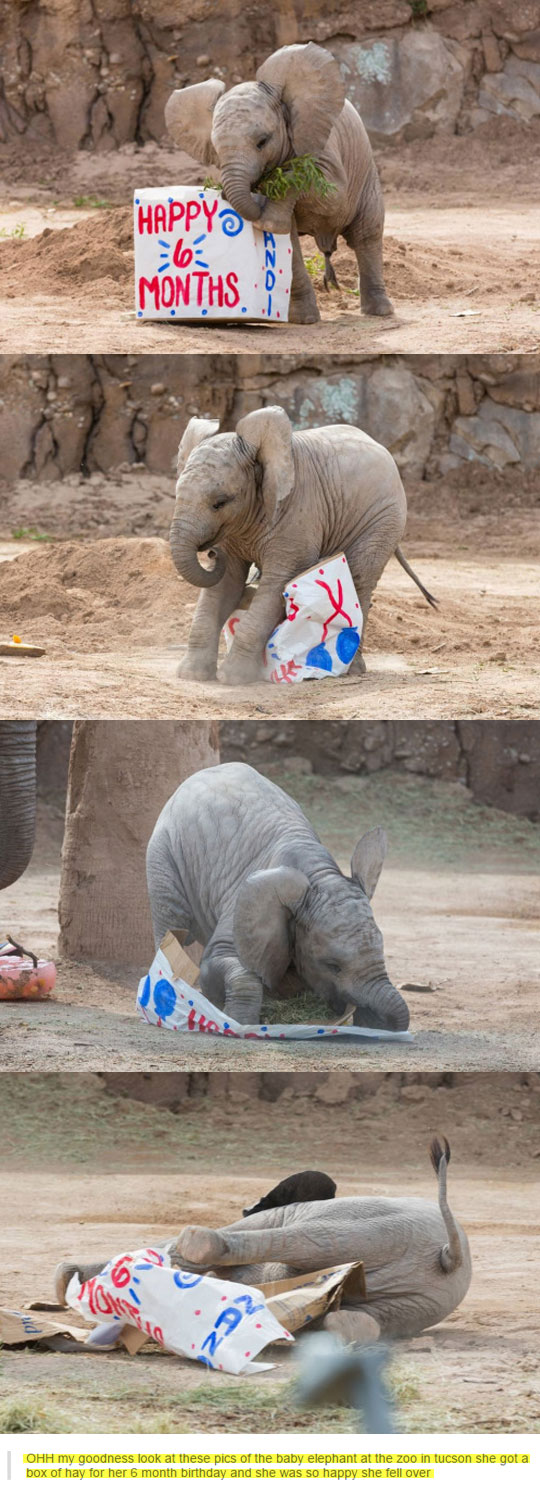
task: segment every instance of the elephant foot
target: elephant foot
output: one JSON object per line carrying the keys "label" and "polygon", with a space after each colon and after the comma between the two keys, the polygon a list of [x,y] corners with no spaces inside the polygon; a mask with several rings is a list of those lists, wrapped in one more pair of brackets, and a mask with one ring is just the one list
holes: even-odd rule
{"label": "elephant foot", "polygon": [[259,680],[260,673],[254,664],[249,659],[235,658],[229,653],[222,662],[217,673],[217,678],[220,683],[233,686],[247,684]]}
{"label": "elephant foot", "polygon": [[199,661],[186,655],[178,665],[176,674],[179,679],[191,681],[210,681],[216,679],[216,662]]}
{"label": "elephant foot", "polygon": [[367,293],[361,296],[361,310],[364,315],[386,317],[394,315],[394,307],[384,291],[379,291],[371,293]]}
{"label": "elephant foot", "polygon": [[197,1266],[212,1266],[220,1261],[227,1248],[225,1241],[219,1232],[203,1226],[187,1226],[181,1231],[175,1246],[175,1253],[183,1260]]}
{"label": "elephant foot", "polygon": [[346,1344],[370,1345],[376,1343],[380,1336],[380,1327],[376,1320],[366,1312],[361,1309],[342,1309],[327,1313],[323,1321],[323,1326],[325,1330],[335,1335]]}
{"label": "elephant foot", "polygon": [[310,302],[291,301],[289,306],[288,321],[291,324],[312,324],[321,321],[321,316],[318,307]]}
{"label": "elephant foot", "polygon": [[349,667],[347,676],[352,677],[358,677],[366,675],[367,670],[364,658],[360,649],[354,657]]}

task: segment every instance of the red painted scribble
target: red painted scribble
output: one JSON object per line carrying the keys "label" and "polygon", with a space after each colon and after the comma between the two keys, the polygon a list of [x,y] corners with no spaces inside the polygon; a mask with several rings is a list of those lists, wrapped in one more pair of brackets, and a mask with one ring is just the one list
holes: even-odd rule
{"label": "red painted scribble", "polygon": [[288,602],[287,619],[291,621],[295,619],[297,614],[299,613],[300,606],[292,599]]}
{"label": "red painted scribble", "polygon": [[337,601],[332,592],[330,586],[324,581],[318,579],[314,581],[326,591],[334,608],[334,612],[324,621],[321,643],[327,639],[329,623],[338,616],[342,616],[347,622],[350,627],[352,627],[352,619],[343,608],[343,588],[340,578],[337,582]]}
{"label": "red painted scribble", "polygon": [[291,660],[287,664],[283,664],[273,670],[270,680],[276,683],[287,682],[293,681],[296,675],[301,669],[300,665]]}
{"label": "red painted scribble", "polygon": [[236,626],[238,625],[240,617],[230,617],[227,623],[230,634],[234,637]]}

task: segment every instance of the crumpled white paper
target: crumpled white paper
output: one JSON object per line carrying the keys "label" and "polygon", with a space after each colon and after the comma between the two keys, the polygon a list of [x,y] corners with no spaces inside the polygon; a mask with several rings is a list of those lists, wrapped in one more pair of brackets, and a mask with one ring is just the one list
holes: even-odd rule
{"label": "crumpled white paper", "polygon": [[142,1018],[150,1023],[166,1029],[203,1034],[212,1034],[235,1038],[262,1040],[270,1039],[297,1040],[337,1037],[356,1038],[365,1041],[412,1041],[411,1033],[379,1030],[352,1026],[341,1027],[329,1025],[297,1024],[242,1025],[217,1008],[197,990],[184,981],[174,979],[170,962],[159,948],[148,973],[140,980],[137,997],[137,1007]]}
{"label": "crumpled white paper", "polygon": [[292,274],[292,248],[289,234],[275,235],[242,218],[216,189],[179,185],[135,190],[134,198],[135,293],[136,317],[142,319],[233,321],[287,322]]}
{"label": "crumpled white paper", "polygon": [[[266,1304],[264,1294],[254,1287],[171,1266],[170,1257],[166,1251],[152,1247],[114,1257],[100,1273],[81,1285],[77,1272],[70,1281],[66,1292],[67,1304],[94,1324],[121,1328],[127,1322],[168,1350],[199,1362],[211,1368],[238,1374],[245,1370],[264,1346],[278,1339],[293,1342],[293,1337],[277,1320]],[[260,1364],[253,1367],[253,1372],[272,1367]]]}
{"label": "crumpled white paper", "polygon": [[[340,553],[319,563],[290,581],[284,591],[286,619],[276,627],[265,648],[262,672],[264,679],[279,684],[346,674],[360,646],[363,627],[362,612],[348,563],[344,554]],[[241,615],[232,615],[224,627],[225,644],[230,647]]]}

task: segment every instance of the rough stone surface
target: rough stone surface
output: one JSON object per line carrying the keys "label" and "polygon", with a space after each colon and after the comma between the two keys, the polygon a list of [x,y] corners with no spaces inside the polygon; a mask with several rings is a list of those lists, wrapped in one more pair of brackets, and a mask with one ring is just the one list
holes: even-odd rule
{"label": "rough stone surface", "polygon": [[540,116],[540,61],[533,61],[526,57],[511,54],[507,59],[503,69],[497,73],[485,73],[478,96],[478,122],[483,118],[488,118],[490,114],[506,114],[527,123]]}
{"label": "rough stone surface", "polygon": [[534,469],[540,466],[540,413],[522,410],[496,402],[489,396],[482,401],[475,416],[457,418],[454,424],[449,445],[451,452],[460,458],[468,460],[476,459],[485,464],[503,468],[509,464],[519,464],[528,469]]}
{"label": "rough stone surface", "polygon": [[[151,474],[173,476],[178,445],[191,415],[214,416],[228,430],[247,412],[280,401],[297,427],[344,422],[357,424],[390,449],[405,480],[444,470],[448,457],[452,464],[480,453],[484,463],[516,462],[520,452],[528,467],[537,463],[540,378],[537,358],[525,355],[384,357],[380,359],[317,356],[304,366],[281,356],[252,355],[243,357],[174,356],[161,358],[157,383],[154,356],[23,356],[0,360],[0,483],[47,481],[81,474],[87,478],[112,470],[128,471],[139,463]],[[486,437],[486,413],[493,429]],[[73,505],[76,509],[78,490],[74,486]]]}
{"label": "rough stone surface", "polygon": [[360,113],[374,145],[428,137],[444,131],[453,133],[461,107],[466,76],[464,67],[438,32],[427,30],[408,31],[403,37],[378,39],[364,43],[336,42],[332,49],[340,62],[348,96]]}
{"label": "rough stone surface", "polygon": [[[373,122],[374,137],[382,140],[470,128],[483,83],[502,77],[498,69],[509,55],[524,63],[540,61],[540,8],[536,0],[429,0],[426,16],[418,18],[407,0],[310,0],[231,0],[183,0],[181,7],[166,0],[95,0],[0,0],[0,49],[3,67],[0,88],[0,142],[26,135],[31,140],[102,153],[164,138],[164,106],[171,89],[218,75],[229,86],[253,76],[262,59],[284,44],[313,40],[329,47],[343,61],[359,104]],[[473,113],[461,109],[464,84]]]}

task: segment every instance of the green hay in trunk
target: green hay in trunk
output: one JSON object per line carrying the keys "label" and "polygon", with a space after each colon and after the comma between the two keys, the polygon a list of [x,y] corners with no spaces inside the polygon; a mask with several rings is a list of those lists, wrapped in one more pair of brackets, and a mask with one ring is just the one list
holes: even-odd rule
{"label": "green hay in trunk", "polygon": [[283,200],[291,191],[300,196],[306,196],[312,193],[323,199],[335,191],[334,185],[330,183],[313,157],[309,153],[298,157],[294,157],[274,168],[262,178],[257,187],[271,200]]}

